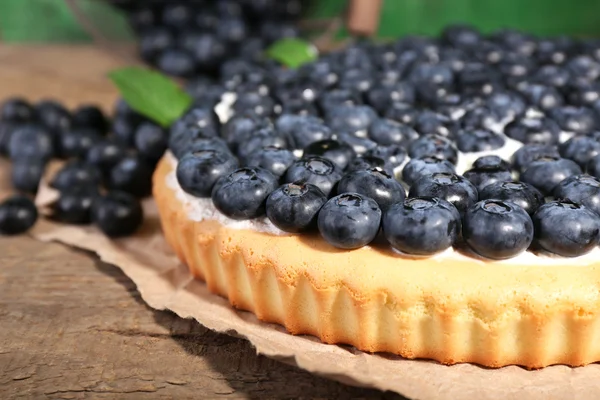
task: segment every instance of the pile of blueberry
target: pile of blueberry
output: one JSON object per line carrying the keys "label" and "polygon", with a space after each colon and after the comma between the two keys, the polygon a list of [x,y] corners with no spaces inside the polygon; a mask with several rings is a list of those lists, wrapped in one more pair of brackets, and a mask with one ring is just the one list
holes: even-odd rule
{"label": "pile of blueberry", "polygon": [[[287,69],[270,61],[232,61],[223,65],[216,96],[211,85],[200,86],[198,103],[170,128],[168,148],[178,160],[176,175],[182,189],[193,196],[211,198],[215,207],[228,218],[242,220],[265,216],[280,230],[296,233],[317,230],[327,242],[341,249],[353,249],[383,240],[402,253],[428,256],[454,246],[494,259],[510,258],[528,249],[568,256],[584,255],[599,244],[600,230],[600,41],[534,37],[514,31],[502,31],[486,37],[470,27],[452,26],[438,38],[407,37],[391,43],[377,44],[363,40],[296,69]],[[213,109],[223,91],[236,95],[230,109],[232,118],[220,120]],[[471,153],[476,160],[467,171],[457,170],[457,164]],[[501,153],[511,143],[521,147],[513,154]]]}
{"label": "pile of blueberry", "polygon": [[26,231],[35,223],[38,216],[36,208],[31,198],[36,192],[41,179],[52,159],[63,159],[65,164],[51,177],[50,186],[59,191],[60,195],[52,207],[52,219],[71,224],[96,224],[107,236],[114,237],[128,235],[136,231],[143,221],[143,214],[140,199],[151,194],[151,177],[155,165],[166,149],[168,134],[165,130],[132,110],[123,102],[118,103],[113,121],[109,119],[99,108],[92,105],[83,105],[71,112],[58,102],[49,100],[31,104],[22,99],[14,98],[6,101],[0,109],[0,153],[11,160],[11,177],[14,188],[21,193],[8,199],[0,205],[0,232],[6,234],[17,234]]}
{"label": "pile of blueberry", "polygon": [[139,49],[141,57],[147,62],[168,74],[187,78],[201,74],[216,75],[222,63],[229,59],[256,59],[271,43],[282,38],[299,36],[296,23],[304,8],[304,0],[189,0],[181,1],[159,0],[111,0],[127,11],[131,25],[139,38]]}

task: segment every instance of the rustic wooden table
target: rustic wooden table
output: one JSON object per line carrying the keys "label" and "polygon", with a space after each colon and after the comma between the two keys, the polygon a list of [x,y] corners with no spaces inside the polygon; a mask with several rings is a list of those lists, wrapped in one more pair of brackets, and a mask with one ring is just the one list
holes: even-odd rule
{"label": "rustic wooden table", "polygon": [[[251,345],[243,340],[212,332],[193,321],[181,319],[171,313],[151,309],[144,304],[134,284],[116,267],[102,263],[92,255],[56,244],[44,244],[24,236],[0,239],[0,399],[27,398],[103,398],[134,399],[175,398],[400,398],[393,394],[346,386],[257,355]],[[97,103],[109,110],[116,98],[116,92],[104,76],[107,71],[122,64],[119,58],[90,47],[0,47],[0,99],[17,94],[31,99],[56,98],[71,108],[82,102]]]}

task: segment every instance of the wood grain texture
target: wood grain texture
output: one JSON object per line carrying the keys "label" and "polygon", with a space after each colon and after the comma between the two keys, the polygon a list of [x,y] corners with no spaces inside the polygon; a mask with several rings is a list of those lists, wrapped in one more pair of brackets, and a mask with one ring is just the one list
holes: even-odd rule
{"label": "wood grain texture", "polygon": [[[102,263],[90,254],[69,249],[61,245],[40,243],[27,237],[0,238],[0,398],[101,399],[278,398],[400,398],[393,394],[346,386],[257,355],[247,341],[212,332],[192,320],[184,320],[169,312],[152,310],[144,304],[134,284],[118,268]],[[109,111],[116,98],[115,90],[105,77],[105,72],[123,63],[117,58],[90,47],[0,47],[0,98],[17,95],[30,99],[57,98],[71,108],[83,102],[98,104]],[[2,163],[3,175],[7,167]]]}

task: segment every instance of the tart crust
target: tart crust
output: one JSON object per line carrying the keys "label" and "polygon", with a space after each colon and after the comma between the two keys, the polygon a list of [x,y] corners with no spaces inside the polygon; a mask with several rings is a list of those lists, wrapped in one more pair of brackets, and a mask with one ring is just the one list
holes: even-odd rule
{"label": "tart crust", "polygon": [[234,307],[253,312],[260,320],[281,324],[292,334],[311,334],[326,343],[349,344],[368,352],[390,352],[404,357],[433,359],[445,364],[467,362],[493,367],[515,364],[534,369],[554,364],[580,366],[600,360],[600,262],[579,266],[576,259],[565,259],[565,264],[529,265],[517,262],[503,263],[460,257],[406,258],[382,247],[366,247],[351,251],[335,249],[316,235],[275,235],[254,231],[229,228],[214,220],[194,221],[189,219],[187,207],[167,184],[167,176],[174,168],[166,155],[159,163],[153,178],[153,191],[166,240],[195,277],[205,281],[209,290],[228,299]]}

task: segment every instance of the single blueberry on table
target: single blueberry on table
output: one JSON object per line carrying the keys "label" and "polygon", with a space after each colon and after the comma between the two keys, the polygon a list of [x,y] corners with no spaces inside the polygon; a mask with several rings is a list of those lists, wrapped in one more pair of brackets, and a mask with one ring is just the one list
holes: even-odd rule
{"label": "single blueberry on table", "polygon": [[142,224],[143,220],[143,210],[140,201],[130,194],[125,192],[115,191],[110,191],[106,194],[94,199],[91,212],[91,221],[107,236],[113,238],[128,236],[136,232]]}
{"label": "single blueberry on table", "polygon": [[142,198],[150,195],[152,184],[152,176],[153,170],[151,165],[145,160],[138,155],[124,156],[111,170],[107,185],[112,190],[120,191],[129,193],[137,197]]}
{"label": "single blueberry on table", "polygon": [[327,242],[335,247],[343,249],[356,249],[368,245],[375,238],[379,231],[382,212],[376,202],[372,199],[357,193],[343,193],[329,200],[321,209],[318,215],[318,228],[322,236]]}
{"label": "single blueberry on table", "polygon": [[385,146],[394,144],[401,145],[405,147],[418,138],[419,134],[409,126],[389,119],[379,119],[374,121],[369,130],[368,136],[379,144]]}
{"label": "single blueberry on table", "polygon": [[75,187],[79,188],[92,187],[98,187],[100,184],[102,179],[102,175],[100,171],[96,166],[77,160],[68,162],[55,174],[50,184],[51,187],[60,191],[67,190]]}
{"label": "single blueberry on table", "polygon": [[109,126],[109,121],[101,109],[93,105],[82,105],[73,112],[72,125],[75,128],[88,128],[96,130],[98,134],[103,135],[107,133]]}
{"label": "single blueberry on table", "polygon": [[553,190],[553,194],[556,199],[568,199],[584,206],[599,215],[600,215],[600,179],[589,175],[575,175],[567,178],[559,183]]}
{"label": "single blueberry on table", "polygon": [[464,172],[463,176],[472,183],[476,187],[478,192],[480,192],[488,185],[498,182],[510,181],[513,180],[512,175],[510,170],[506,168],[501,164],[497,165],[489,165],[473,168]]}
{"label": "single blueberry on table", "polygon": [[574,161],[558,157],[538,157],[531,162],[521,175],[520,180],[530,184],[538,189],[542,194],[547,195],[551,194],[556,185],[565,179],[571,176],[581,174],[582,170]]}
{"label": "single blueberry on table", "polygon": [[326,158],[318,156],[307,156],[293,163],[288,169],[284,178],[286,182],[290,183],[295,182],[309,183],[317,186],[327,197],[342,177],[340,170],[333,162]]}
{"label": "single blueberry on table", "polygon": [[385,210],[391,205],[398,202],[403,201],[406,196],[404,188],[391,174],[380,168],[376,167],[367,169],[357,170],[348,173],[342,177],[338,184],[337,190],[338,194],[345,193],[358,193],[376,201],[381,210]]}
{"label": "single blueberry on table", "polygon": [[20,159],[12,162],[11,179],[13,187],[17,190],[25,193],[34,194],[36,193],[41,179],[44,173],[46,166],[45,160],[31,159]]}
{"label": "single blueberry on table", "polygon": [[23,233],[30,229],[35,223],[38,217],[38,213],[35,205],[31,199],[21,195],[13,195],[0,203],[0,234],[9,235],[15,235]]}
{"label": "single blueberry on table", "polygon": [[26,159],[33,159],[48,160],[54,156],[54,150],[53,135],[45,128],[39,125],[27,124],[15,128],[11,133],[7,148],[9,156],[11,160]]}
{"label": "single blueberry on table", "polygon": [[411,158],[418,158],[427,156],[440,158],[448,161],[453,164],[456,164],[458,157],[458,151],[453,142],[445,137],[436,135],[428,135],[418,138],[409,145],[408,153]]}
{"label": "single blueberry on table", "polygon": [[549,252],[565,257],[576,257],[588,253],[597,246],[600,239],[600,216],[586,207],[569,200],[557,200],[542,205],[532,217],[535,228],[535,238],[540,247]]}
{"label": "single blueberry on table", "polygon": [[426,156],[424,157],[411,159],[404,167],[402,173],[402,179],[408,186],[412,185],[423,176],[430,175],[434,173],[448,173],[455,174],[455,166],[448,161],[434,156]]}
{"label": "single blueberry on table", "polygon": [[554,121],[545,117],[536,118],[522,117],[516,119],[508,124],[505,128],[505,134],[509,137],[525,144],[541,144],[550,145],[557,144],[559,140],[560,128]]}
{"label": "single blueberry on table", "polygon": [[227,175],[238,167],[237,160],[228,153],[211,149],[195,151],[188,153],[180,159],[177,165],[176,174],[177,179],[180,186],[185,192],[197,197],[210,197],[214,186],[218,179]]}
{"label": "single blueberry on table", "polygon": [[553,145],[539,144],[526,144],[517,150],[512,157],[512,168],[522,173],[536,158],[545,157],[560,157],[560,155],[557,146]]}
{"label": "single blueberry on table", "polygon": [[509,163],[505,160],[496,155],[488,155],[486,156],[482,156],[476,159],[473,164],[473,168],[479,169],[480,168],[501,168],[509,170],[511,167]]}
{"label": "single blueberry on table", "polygon": [[135,147],[138,151],[138,153],[150,163],[154,163],[162,157],[167,147],[167,134],[163,128],[156,124],[149,122],[144,122],[136,130],[134,139]]}
{"label": "single blueberry on table", "polygon": [[293,233],[305,231],[316,227],[317,216],[319,211],[327,201],[327,196],[324,195],[319,188],[314,185],[307,183],[288,183],[281,186],[269,195],[266,202],[266,214],[269,219],[275,226],[284,231]]}
{"label": "single blueberry on table", "polygon": [[228,175],[221,178],[215,185],[212,192],[212,201],[216,208],[227,217],[238,220],[245,220],[255,218],[265,214],[265,203],[267,198],[278,186],[278,179],[268,171],[261,168],[253,167],[246,167],[235,170]]}
{"label": "single blueberry on table", "polygon": [[24,99],[20,98],[8,98],[2,105],[0,109],[0,119],[6,122],[23,123],[32,122],[35,116],[34,110],[32,106]]}
{"label": "single blueberry on table", "polygon": [[409,197],[435,197],[447,201],[456,207],[460,214],[464,214],[468,207],[472,206],[478,199],[478,193],[476,187],[464,177],[451,173],[441,172],[443,173],[434,173],[430,175],[425,175],[418,179],[411,187],[409,193]]}
{"label": "single blueberry on table", "polygon": [[403,147],[396,145],[389,146],[378,146],[375,148],[366,152],[363,157],[371,157],[378,158],[384,160],[385,164],[385,169],[393,171],[397,168],[401,166],[406,159],[407,155],[406,151]]}
{"label": "single blueberry on table", "polygon": [[424,256],[438,253],[451,247],[457,239],[461,230],[461,221],[459,213],[453,205],[442,199],[426,197],[417,197],[415,198],[408,198],[389,207],[384,213],[382,220],[382,227],[384,235],[393,248],[407,254]]}
{"label": "single blueberry on table", "polygon": [[91,223],[92,215],[92,209],[94,202],[99,195],[97,188],[72,188],[61,192],[59,197],[52,205],[52,219],[69,224],[87,224]]}
{"label": "single blueberry on table", "polygon": [[37,121],[39,121],[45,128],[54,133],[59,133],[70,128],[72,121],[72,117],[68,110],[61,104],[53,100],[45,100],[37,103],[35,109]]}
{"label": "single blueberry on table", "polygon": [[484,257],[494,259],[505,259],[513,257],[526,250],[532,242],[534,233],[534,226],[531,218],[527,212],[519,206],[512,202],[494,199],[487,199],[479,202],[468,209],[463,220],[463,237],[468,246],[476,253]]}
{"label": "single blueberry on table", "polygon": [[503,136],[485,129],[476,129],[472,130],[461,131],[457,135],[457,146],[459,150],[466,153],[486,151],[498,149],[504,146],[505,140]]}
{"label": "single blueberry on table", "polygon": [[122,114],[116,116],[112,122],[111,129],[115,140],[127,147],[132,147],[134,144],[134,139],[135,131],[139,124],[143,122],[144,118],[141,117],[136,114]]}
{"label": "single blueberry on table", "polygon": [[267,170],[277,177],[283,176],[296,159],[292,151],[275,146],[267,146],[252,153],[248,158],[247,165],[251,167],[260,167]]}
{"label": "single blueberry on table", "polygon": [[319,156],[331,160],[340,169],[345,169],[352,159],[356,157],[356,154],[351,146],[348,145],[335,140],[324,140],[312,143],[303,150],[303,156]]}
{"label": "single blueberry on table", "polygon": [[96,129],[90,128],[72,128],[60,134],[59,155],[65,158],[78,158],[82,159],[85,158],[90,149],[95,145],[100,142],[103,138]]}
{"label": "single blueberry on table", "polygon": [[113,140],[105,139],[93,145],[88,151],[85,158],[86,163],[95,166],[101,171],[104,176],[108,176],[113,166],[126,156],[127,150],[119,143]]}
{"label": "single blueberry on table", "polygon": [[533,186],[524,182],[514,181],[499,181],[486,186],[479,194],[479,200],[493,199],[511,202],[521,207],[530,215],[534,214],[541,205],[544,204],[544,197],[542,193]]}
{"label": "single blueberry on table", "polygon": [[560,145],[559,146],[559,154],[563,157],[574,161],[583,169],[591,159],[600,153],[600,142],[589,136],[574,136]]}

